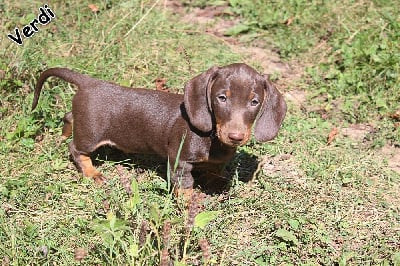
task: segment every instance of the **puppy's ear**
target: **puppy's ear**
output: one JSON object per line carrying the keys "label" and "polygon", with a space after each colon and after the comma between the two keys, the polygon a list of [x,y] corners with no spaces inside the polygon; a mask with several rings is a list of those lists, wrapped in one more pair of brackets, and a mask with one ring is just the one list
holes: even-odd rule
{"label": "puppy's ear", "polygon": [[210,91],[218,72],[218,67],[214,66],[205,72],[195,77],[189,81],[185,86],[184,99],[184,103],[187,114],[192,125],[203,132],[207,132],[212,130],[212,112],[209,100]]}
{"label": "puppy's ear", "polygon": [[254,128],[254,135],[256,139],[261,142],[265,142],[273,139],[277,134],[279,130],[286,113],[287,108],[285,100],[281,94],[272,83],[271,81],[264,77],[265,83],[264,87],[266,95],[264,101],[263,106],[260,112]]}

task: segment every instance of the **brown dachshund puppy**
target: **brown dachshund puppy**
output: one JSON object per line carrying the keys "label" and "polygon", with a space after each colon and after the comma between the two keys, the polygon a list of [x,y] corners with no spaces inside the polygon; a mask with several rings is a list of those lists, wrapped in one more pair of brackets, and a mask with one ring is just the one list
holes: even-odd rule
{"label": "brown dachshund puppy", "polygon": [[[238,146],[243,145],[250,139],[253,123],[255,140],[263,142],[273,139],[277,134],[286,113],[286,104],[282,96],[270,81],[246,64],[239,63],[221,67],[213,67],[192,79],[185,86],[184,96],[160,91],[122,87],[111,82],[101,81],[65,68],[52,68],[43,72],[39,78],[35,91],[32,109],[37,105],[43,83],[49,76],[56,76],[77,85],[79,88],[72,102],[72,112],[67,113],[64,118],[63,136],[69,137],[73,130],[73,139],[69,146],[70,153],[79,170],[86,176],[94,178],[96,182],[102,183],[106,178],[93,167],[90,154],[102,145],[112,145],[127,153],[157,154],[174,162],[178,159],[178,167],[172,179],[173,185],[178,188],[184,189],[193,187],[194,182],[191,171],[198,170],[217,175],[221,174],[225,166],[233,157]],[[177,155],[183,135],[185,137],[179,159]]]}

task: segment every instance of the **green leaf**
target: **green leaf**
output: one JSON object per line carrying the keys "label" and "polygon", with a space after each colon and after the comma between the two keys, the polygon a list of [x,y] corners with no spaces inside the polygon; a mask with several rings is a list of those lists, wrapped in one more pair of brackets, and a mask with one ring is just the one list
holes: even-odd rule
{"label": "green leaf", "polygon": [[278,229],[276,233],[276,236],[280,238],[286,242],[290,242],[296,245],[296,247],[299,243],[299,242],[295,235],[291,232],[287,230],[283,229]]}
{"label": "green leaf", "polygon": [[224,35],[229,36],[236,36],[242,33],[248,32],[250,29],[250,27],[246,25],[242,24],[238,24],[230,28],[225,31]]}
{"label": "green leaf", "polygon": [[131,257],[135,257],[135,258],[139,257],[139,248],[138,244],[134,243],[133,242],[130,246],[129,251]]}
{"label": "green leaf", "polygon": [[129,87],[130,87],[131,83],[130,80],[122,79],[121,80],[120,79],[118,83],[122,86]]}
{"label": "green leaf", "polygon": [[200,229],[204,229],[204,228],[208,223],[214,219],[219,215],[220,211],[205,211],[196,215],[194,222],[194,226],[200,228]]}
{"label": "green leaf", "polygon": [[120,231],[129,230],[129,226],[128,228],[127,223],[125,220],[120,219],[116,219],[115,224],[114,222],[114,227],[112,229],[115,231]]}
{"label": "green leaf", "polygon": [[400,252],[396,252],[393,256],[392,258],[393,262],[394,265],[396,266],[400,266]]}
{"label": "green leaf", "polygon": [[113,214],[108,217],[109,219],[109,223],[111,231],[112,230],[114,230],[116,221],[116,216]]}
{"label": "green leaf", "polygon": [[34,147],[35,141],[33,139],[29,138],[24,138],[20,139],[20,144],[26,148],[28,148],[33,149]]}
{"label": "green leaf", "polygon": [[150,207],[150,217],[154,223],[155,222],[158,226],[160,219],[160,215],[159,206],[156,204],[151,204]]}
{"label": "green leaf", "polygon": [[178,168],[179,160],[183,146],[186,136],[186,131],[182,136],[182,137],[178,150],[176,157],[176,158],[173,171],[174,171],[174,174],[177,168]]}
{"label": "green leaf", "polygon": [[138,183],[136,179],[133,179],[131,183],[131,187],[132,195],[128,201],[128,207],[131,209],[129,210],[134,210],[136,207],[141,201],[138,185]]}
{"label": "green leaf", "polygon": [[292,228],[292,229],[296,230],[298,229],[300,224],[298,220],[294,219],[290,219],[288,222],[289,224]]}
{"label": "green leaf", "polygon": [[353,182],[353,179],[351,178],[343,178],[342,183],[344,185],[348,185]]}
{"label": "green leaf", "polygon": [[354,252],[346,252],[344,253],[343,253],[340,259],[338,264],[340,265],[338,266],[346,266],[348,261],[350,261],[354,256],[355,258],[356,253]]}
{"label": "green leaf", "polygon": [[387,109],[388,107],[385,99],[379,97],[378,99],[377,97],[376,101],[375,99],[376,105],[378,108],[383,108]]}

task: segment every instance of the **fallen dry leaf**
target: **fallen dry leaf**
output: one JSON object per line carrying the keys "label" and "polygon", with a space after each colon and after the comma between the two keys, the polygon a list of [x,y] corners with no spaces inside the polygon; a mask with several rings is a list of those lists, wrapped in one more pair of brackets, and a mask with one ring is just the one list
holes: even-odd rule
{"label": "fallen dry leaf", "polygon": [[94,4],[89,4],[88,6],[91,11],[95,13],[99,12],[99,8]]}
{"label": "fallen dry leaf", "polygon": [[327,143],[327,145],[330,145],[335,138],[339,132],[337,128],[335,126],[330,132],[328,136]]}
{"label": "fallen dry leaf", "polygon": [[295,18],[296,17],[291,17],[287,19],[284,23],[284,24],[288,26],[291,25]]}
{"label": "fallen dry leaf", "polygon": [[397,121],[400,121],[400,110],[397,110],[397,111],[391,114],[389,114],[389,117]]}
{"label": "fallen dry leaf", "polygon": [[156,90],[160,91],[164,91],[169,92],[169,89],[166,84],[167,80],[168,79],[162,78],[158,78],[155,80]]}
{"label": "fallen dry leaf", "polygon": [[84,259],[88,254],[87,250],[83,248],[76,248],[74,252],[74,258],[76,261],[80,261]]}
{"label": "fallen dry leaf", "polygon": [[0,80],[1,80],[5,79],[6,75],[6,72],[5,71],[0,69]]}
{"label": "fallen dry leaf", "polygon": [[108,212],[110,209],[110,205],[108,201],[106,200],[104,200],[103,203],[103,208],[105,212]]}

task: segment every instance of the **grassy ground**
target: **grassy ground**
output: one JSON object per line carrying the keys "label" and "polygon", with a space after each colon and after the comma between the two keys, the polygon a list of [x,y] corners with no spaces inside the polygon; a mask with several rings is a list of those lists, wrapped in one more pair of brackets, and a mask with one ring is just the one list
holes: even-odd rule
{"label": "grassy ground", "polygon": [[[277,1],[268,5],[255,1],[230,1],[213,2],[226,8],[218,19],[240,21],[226,33],[240,40],[243,46],[257,45],[277,51],[286,62],[300,69],[301,79],[289,79],[277,72],[273,75],[289,102],[289,112],[277,140],[262,145],[253,141],[241,149],[229,168],[233,178],[229,191],[193,200],[188,212],[183,204],[169,193],[167,183],[162,177],[167,165],[111,155],[116,152],[102,151],[98,156],[101,170],[110,178],[110,187],[100,188],[78,174],[68,156],[67,144],[59,143],[62,116],[70,107],[74,88],[65,83],[53,80],[46,84],[35,112],[30,111],[33,87],[40,72],[48,67],[65,66],[96,77],[126,85],[153,88],[155,78],[166,78],[171,91],[180,91],[187,80],[211,66],[244,61],[260,67],[260,62],[234,52],[226,40],[206,33],[205,26],[187,25],[164,6],[164,1],[104,1],[96,3],[88,1],[53,2],[49,5],[57,17],[45,26],[39,25],[39,31],[20,46],[11,42],[5,35],[31,22],[38,14],[42,2],[12,3],[0,2],[1,22],[0,161],[0,257],[4,265],[168,265],[167,260],[182,265],[400,265],[400,213],[398,159],[400,141],[399,112],[400,90],[399,11],[396,1],[341,1],[333,3],[302,1]],[[190,12],[196,7],[206,7],[207,1],[185,1],[184,9]],[[242,179],[256,171],[253,183],[243,183]],[[300,92],[306,98],[297,102],[292,96]],[[259,169],[254,163],[254,158],[260,161]]]}

